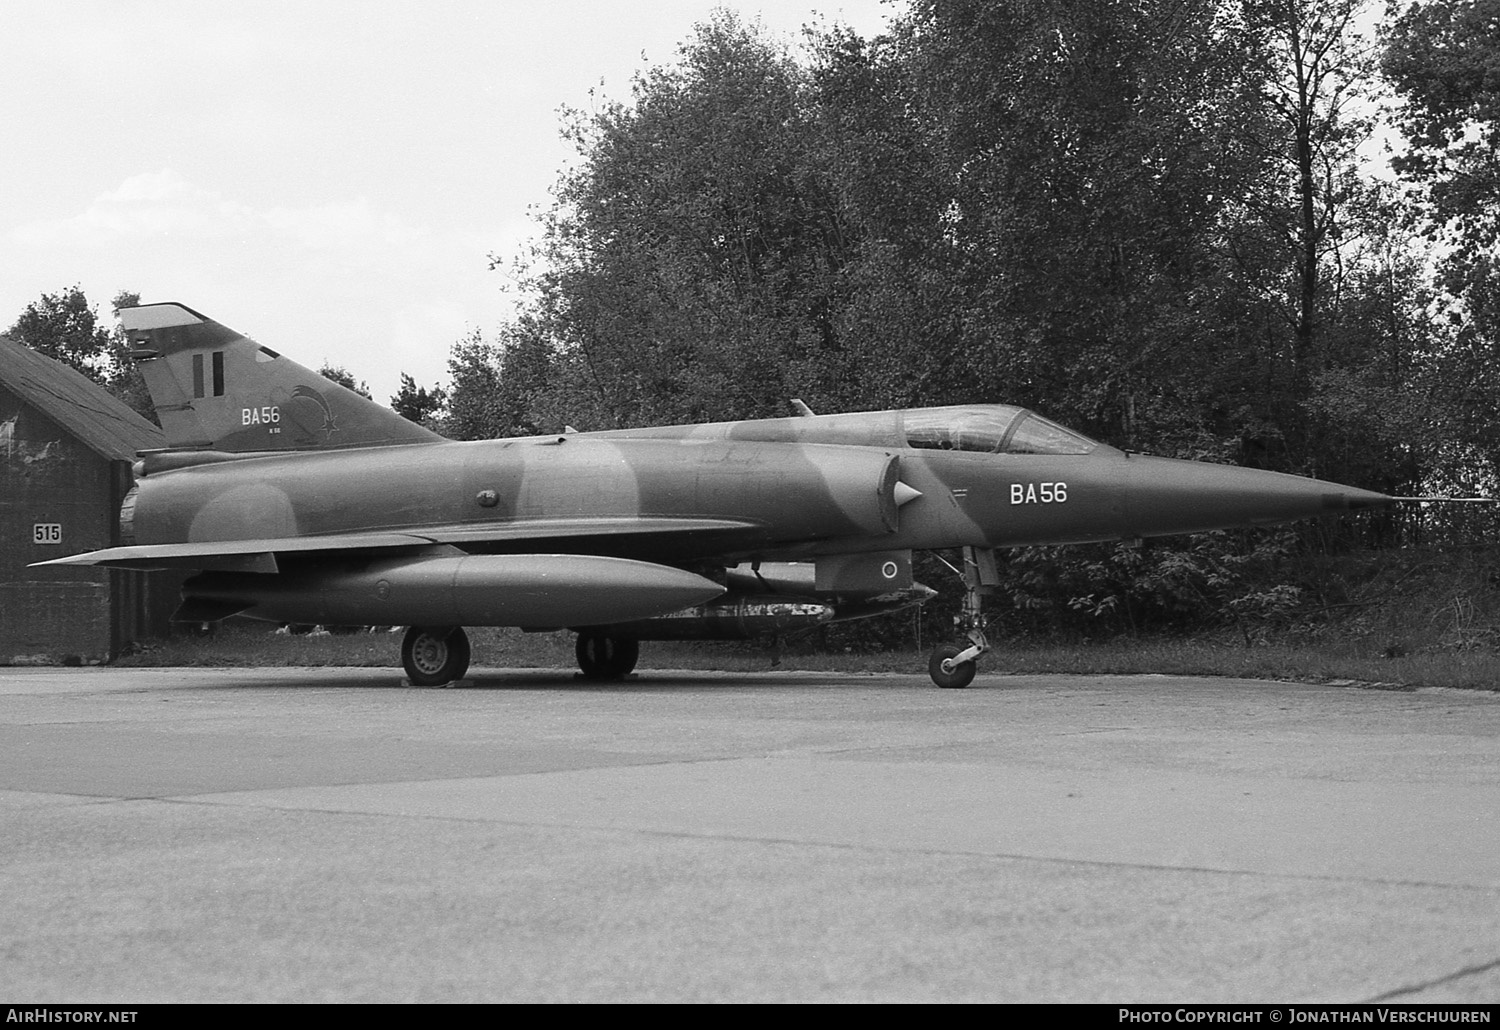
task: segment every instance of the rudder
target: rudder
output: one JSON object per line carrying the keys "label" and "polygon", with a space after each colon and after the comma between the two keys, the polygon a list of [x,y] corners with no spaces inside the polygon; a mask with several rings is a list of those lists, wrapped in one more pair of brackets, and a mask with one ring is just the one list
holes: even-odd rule
{"label": "rudder", "polygon": [[177,449],[210,449],[233,453],[291,450],[314,450],[441,441],[442,437],[179,303],[158,303],[120,310],[120,319],[149,390],[170,447]]}

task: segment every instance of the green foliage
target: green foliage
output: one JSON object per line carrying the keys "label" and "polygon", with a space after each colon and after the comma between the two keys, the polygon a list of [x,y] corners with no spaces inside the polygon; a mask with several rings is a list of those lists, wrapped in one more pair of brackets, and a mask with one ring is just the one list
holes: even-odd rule
{"label": "green foliage", "polygon": [[[147,386],[138,365],[130,355],[129,346],[122,329],[117,326],[111,334],[111,346],[114,357],[112,374],[107,385],[113,394],[154,424],[160,424]],[[123,290],[117,292],[112,302],[112,311],[117,320],[122,309],[141,305],[141,297],[137,292]]]}
{"label": "green foliage", "polygon": [[1393,18],[1382,66],[1403,101],[1398,120],[1408,147],[1393,158],[1393,167],[1416,189],[1419,206],[1405,213],[1435,247],[1439,287],[1448,299],[1444,308],[1433,305],[1450,337],[1437,357],[1443,371],[1449,421],[1469,454],[1484,461],[1493,480],[1495,455],[1500,449],[1500,380],[1495,355],[1500,346],[1500,0],[1410,3]]}
{"label": "green foliage", "polygon": [[439,421],[439,430],[452,439],[471,440],[561,432],[570,426],[585,429],[612,428],[612,415],[601,406],[603,393],[589,363],[576,351],[555,351],[528,320],[507,327],[499,343],[487,343],[477,331],[453,348],[448,362],[452,385],[448,392],[446,413]]}
{"label": "green foliage", "polygon": [[906,70],[905,92],[931,148],[946,278],[962,291],[936,300],[963,313],[942,353],[957,353],[932,378],[944,396],[981,386],[985,399],[1011,399],[1040,408],[1113,442],[1130,443],[1142,430],[1203,408],[1204,368],[1222,352],[1224,321],[1212,307],[1223,198],[1239,194],[1257,159],[1238,138],[1245,79],[1254,73],[1243,40],[1209,3],[1066,4],[1038,1],[1001,5],[970,2],[919,2],[898,29],[893,56]]}
{"label": "green foliage", "polygon": [[1133,634],[1185,630],[1218,620],[1236,622],[1248,636],[1266,622],[1288,614],[1302,589],[1288,580],[1288,558],[1295,548],[1295,537],[1289,532],[1204,533],[1179,540],[1154,541],[1141,546],[1097,545],[1075,548],[1041,547],[1015,549],[1001,567],[1003,581],[997,592],[997,614],[1009,630],[1035,637],[1061,634],[1085,637],[1126,632]]}
{"label": "green foliage", "polygon": [[[29,348],[69,365],[106,389],[153,423],[159,423],[143,380],[130,354],[127,341],[119,328],[107,329],[100,324],[98,314],[78,285],[54,294],[45,294],[28,305],[6,335]],[[121,290],[114,299],[113,311],[140,304],[139,294]]]}
{"label": "green foliage", "polygon": [[325,361],[317,371],[319,375],[352,391],[367,399],[373,399],[368,386],[365,382],[356,380],[352,373],[342,366],[336,366]]}
{"label": "green foliage", "polygon": [[12,339],[38,352],[70,366],[101,385],[106,385],[114,368],[117,352],[109,331],[99,324],[97,311],[89,303],[81,288],[75,285],[55,294],[43,294],[40,299],[29,304],[7,333]]}
{"label": "green foliage", "polygon": [[[1024,638],[1002,624],[991,631],[996,649],[985,658],[986,673],[1174,674],[1312,681],[1343,680],[1390,687],[1400,685],[1495,690],[1500,680],[1500,582],[1495,573],[1500,551],[1484,548],[1455,551],[1364,552],[1315,561],[1291,620],[1276,615],[1259,623],[1248,647],[1240,629],[1118,637],[1105,642],[1051,635]],[[897,673],[916,677],[934,640],[949,640],[951,627],[934,637],[913,635],[909,615],[831,628],[839,631],[776,643],[650,643],[643,649],[643,678],[654,669],[763,671],[767,669]],[[118,658],[121,666],[360,666],[389,668],[393,682],[399,678],[399,637],[390,634],[284,635],[267,625],[231,621],[212,637],[153,641]],[[571,633],[537,634],[511,629],[472,629],[478,677],[526,675],[492,670],[549,669],[565,679],[575,667]],[[883,622],[886,636],[853,638],[842,631]]]}
{"label": "green foliage", "polygon": [[609,104],[589,117],[575,111],[568,133],[586,160],[560,183],[544,244],[547,267],[534,285],[545,298],[536,308],[534,328],[558,355],[573,359],[606,426],[703,421],[780,413],[791,393],[816,392],[822,369],[815,357],[828,343],[827,313],[834,301],[844,235],[832,184],[819,166],[817,127],[806,98],[806,76],[775,43],[721,11],[682,50],[678,66],[650,69],[635,80],[633,105]]}
{"label": "green foliage", "polygon": [[1025,403],[1114,443],[1339,475],[1322,456],[1353,435],[1340,421],[1340,397],[1319,388],[1347,369],[1381,368],[1388,391],[1404,382],[1402,361],[1372,364],[1371,357],[1422,345],[1412,334],[1371,333],[1380,312],[1415,302],[1420,267],[1392,258],[1402,250],[1386,196],[1359,176],[1354,153],[1369,125],[1348,112],[1370,70],[1350,23],[1357,1],[1227,3],[1217,0],[1113,2],[933,0],[912,3],[887,36],[868,41],[837,27],[810,35],[806,61],[726,12],[697,27],[674,63],[639,75],[630,100],[570,114],[566,129],[581,159],[559,182],[532,265],[522,268],[523,314],[493,342],[467,341],[455,350],[455,399],[463,432],[534,432],[551,417],[593,428],[780,415],[790,395],[829,411],[982,400]]}
{"label": "green foliage", "polygon": [[[1495,125],[1483,27],[1496,0],[1416,5],[1398,19],[1384,63],[1409,98],[1407,123],[1428,133],[1402,168],[1412,182],[1425,175],[1469,266],[1437,283],[1412,228],[1410,195],[1372,176],[1360,155],[1370,138],[1375,49],[1356,29],[1367,0],[915,0],[874,40],[837,27],[811,32],[800,54],[724,12],[694,30],[674,62],[642,71],[629,98],[567,117],[579,161],[559,182],[530,263],[521,265],[522,313],[490,341],[476,335],[453,348],[447,431],[461,438],[780,415],[793,395],[823,412],[987,400],[1023,403],[1117,445],[1310,474],[1394,493],[1493,489],[1500,446],[1500,377],[1483,254],[1500,190],[1485,177]],[[1247,639],[1296,624],[1321,589],[1296,564],[1360,544],[1386,545],[1484,531],[1482,516],[1416,510],[1278,534],[1222,535],[1124,550],[1105,547],[1018,550],[1007,565],[1006,622],[1027,633],[1178,629],[1221,620]],[[946,635],[946,598],[914,623],[900,615],[873,636]],[[868,631],[842,627],[834,635],[858,647]]]}
{"label": "green foliage", "polygon": [[1410,148],[1395,158],[1394,165],[1406,178],[1422,187],[1436,227],[1446,227],[1452,252],[1446,264],[1447,284],[1456,297],[1472,294],[1471,307],[1484,309],[1492,329],[1500,319],[1494,309],[1500,280],[1494,247],[1500,240],[1500,0],[1431,1],[1408,4],[1393,21],[1383,68],[1404,100],[1400,124]]}
{"label": "green foliage", "polygon": [[402,373],[400,379],[400,390],[391,399],[391,408],[405,418],[416,423],[426,425],[434,422],[446,403],[446,391],[435,385],[431,391],[424,387],[419,388],[410,374]]}
{"label": "green foliage", "polygon": [[453,347],[448,364],[451,381],[448,397],[448,408],[440,429],[444,435],[457,440],[484,439],[512,435],[499,406],[498,348],[484,342],[477,332]]}
{"label": "green foliage", "polygon": [[1369,0],[1254,0],[1245,6],[1246,23],[1262,73],[1259,125],[1251,128],[1251,143],[1264,148],[1265,162],[1246,194],[1236,253],[1237,273],[1255,305],[1264,335],[1255,350],[1265,378],[1258,404],[1270,415],[1286,468],[1342,474],[1336,467],[1322,469],[1337,425],[1309,417],[1306,404],[1317,379],[1331,369],[1362,366],[1371,350],[1361,329],[1349,324],[1360,288],[1374,281],[1364,274],[1374,260],[1389,274],[1396,266],[1381,258],[1404,243],[1394,238],[1378,185],[1369,178],[1359,151],[1372,133],[1373,50],[1356,25]]}

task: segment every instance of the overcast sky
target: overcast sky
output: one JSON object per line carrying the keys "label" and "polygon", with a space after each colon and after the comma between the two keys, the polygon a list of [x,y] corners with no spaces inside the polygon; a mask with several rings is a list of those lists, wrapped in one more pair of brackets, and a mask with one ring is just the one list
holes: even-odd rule
{"label": "overcast sky", "polygon": [[8,327],[30,301],[79,283],[105,320],[118,290],[138,291],[145,302],[177,300],[311,367],[330,361],[368,382],[377,400],[387,401],[405,370],[426,386],[445,379],[449,347],[476,328],[489,335],[511,309],[502,273],[487,269],[490,253],[511,257],[538,232],[529,212],[549,204],[549,188],[573,153],[559,138],[560,106],[589,107],[591,92],[628,101],[632,76],[646,66],[671,62],[695,25],[723,5],[793,41],[805,23],[841,22],[868,36],[880,32],[895,9],[880,0],[745,0],[741,4],[688,0],[239,0],[232,4],[122,0],[15,0],[0,17],[0,327]]}

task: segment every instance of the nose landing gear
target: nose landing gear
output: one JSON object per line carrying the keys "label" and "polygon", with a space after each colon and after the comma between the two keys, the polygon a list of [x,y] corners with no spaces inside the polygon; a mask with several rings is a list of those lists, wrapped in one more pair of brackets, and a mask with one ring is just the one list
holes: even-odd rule
{"label": "nose landing gear", "polygon": [[967,646],[948,644],[935,648],[930,657],[928,669],[930,677],[937,686],[950,689],[965,688],[971,683],[977,671],[976,659],[991,649],[983,630],[986,622],[982,607],[983,594],[992,592],[999,581],[993,550],[970,547],[963,547],[963,570],[953,569],[965,583],[965,598],[961,612],[955,621],[967,641]]}

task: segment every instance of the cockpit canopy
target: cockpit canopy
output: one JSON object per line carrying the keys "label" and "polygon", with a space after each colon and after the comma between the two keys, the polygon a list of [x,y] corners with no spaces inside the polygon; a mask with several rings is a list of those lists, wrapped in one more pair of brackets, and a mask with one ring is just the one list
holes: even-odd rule
{"label": "cockpit canopy", "polygon": [[994,404],[846,413],[816,416],[618,430],[587,434],[603,438],[720,439],[752,441],[915,448],[1016,455],[1085,455],[1102,445],[1019,406]]}
{"label": "cockpit canopy", "polygon": [[1098,445],[1095,441],[1050,421],[1026,409],[1009,405],[987,405],[970,407],[950,407],[907,411],[903,413],[903,425],[907,443],[914,448],[952,450],[986,453],[1064,455],[1090,454]]}

